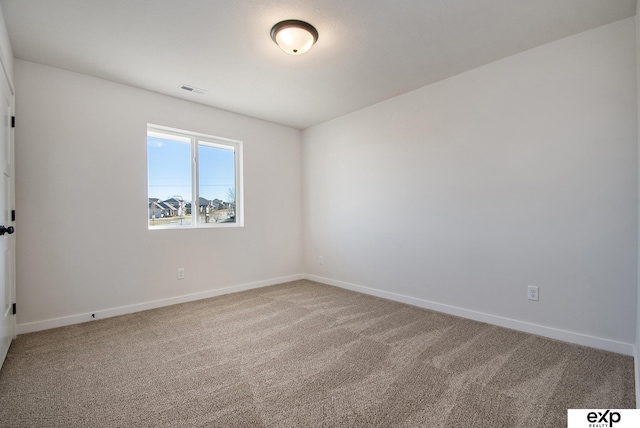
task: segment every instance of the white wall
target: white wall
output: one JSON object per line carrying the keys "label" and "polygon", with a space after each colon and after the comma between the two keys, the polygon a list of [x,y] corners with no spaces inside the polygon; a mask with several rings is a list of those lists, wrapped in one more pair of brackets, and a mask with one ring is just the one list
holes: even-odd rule
{"label": "white wall", "polygon": [[5,67],[6,73],[9,77],[11,84],[13,84],[14,60],[9,38],[2,10],[0,8],[0,55],[1,59],[0,63]]}
{"label": "white wall", "polygon": [[[317,279],[378,294],[540,333],[631,354],[636,324],[638,190],[636,109],[635,20],[630,18],[504,59],[303,131],[303,200],[305,271]],[[526,300],[526,285],[540,286],[540,302]]]}
{"label": "white wall", "polygon": [[[302,273],[301,238],[301,131],[79,74],[17,60],[15,65],[17,126],[16,134],[17,236],[17,292],[19,333],[86,320],[95,312],[101,317],[215,294],[229,286],[228,291],[285,280]],[[242,140],[244,145],[245,228],[147,231],[146,126],[148,122],[223,137]],[[186,279],[177,281],[177,267],[186,268]]]}
{"label": "white wall", "polygon": [[[638,254],[639,257],[637,266],[638,270],[637,306],[636,311],[636,330],[634,362],[635,362],[635,379],[636,401],[636,408],[640,408],[640,377],[638,348],[640,347],[640,248]],[[636,103],[638,107],[638,118],[637,122],[638,130],[638,136],[639,156],[640,154],[640,31],[638,31],[640,24],[640,17],[636,15],[636,89],[637,93],[636,98]],[[636,6],[636,13],[640,8],[640,0],[638,0]],[[640,182],[640,170],[639,172],[639,184]],[[640,216],[639,218],[639,225],[640,223]],[[639,228],[639,235],[640,233],[640,226]],[[640,237],[639,239],[639,246],[640,244]]]}
{"label": "white wall", "polygon": [[[301,155],[300,131],[78,74],[16,60],[17,112],[17,289],[19,332],[83,321],[93,312],[100,317],[299,277],[301,272],[330,283],[357,288],[464,315],[486,314],[489,320],[520,328],[536,325],[542,335],[556,330],[587,338],[586,344],[625,351],[640,340],[637,270],[638,157],[634,18],[630,18],[493,63],[304,131]],[[245,141],[245,229],[148,231],[146,227],[146,161],[145,124],[151,122]],[[540,303],[525,300],[526,284],[540,285]],[[186,267],[187,279],[176,280],[176,267]],[[78,210],[61,210],[65,203],[77,204]]]}

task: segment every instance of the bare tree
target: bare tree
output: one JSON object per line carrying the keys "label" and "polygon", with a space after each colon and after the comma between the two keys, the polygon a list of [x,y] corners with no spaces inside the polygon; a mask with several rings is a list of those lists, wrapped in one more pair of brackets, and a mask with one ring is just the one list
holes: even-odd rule
{"label": "bare tree", "polygon": [[219,210],[218,211],[214,211],[213,217],[216,223],[217,223],[222,220],[224,220],[228,217],[227,216],[226,212]]}

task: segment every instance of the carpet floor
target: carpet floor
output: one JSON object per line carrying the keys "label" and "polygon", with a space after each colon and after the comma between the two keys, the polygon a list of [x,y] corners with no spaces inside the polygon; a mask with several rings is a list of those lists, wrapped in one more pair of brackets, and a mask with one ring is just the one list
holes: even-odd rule
{"label": "carpet floor", "polygon": [[573,345],[303,280],[102,320],[19,336],[12,344],[0,374],[0,426],[13,427],[487,427],[566,427],[567,408],[634,408],[634,365],[631,357]]}

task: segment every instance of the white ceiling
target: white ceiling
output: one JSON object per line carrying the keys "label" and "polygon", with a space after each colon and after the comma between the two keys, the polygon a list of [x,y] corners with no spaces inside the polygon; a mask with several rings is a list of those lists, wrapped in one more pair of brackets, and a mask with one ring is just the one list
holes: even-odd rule
{"label": "white ceiling", "polygon": [[[555,40],[635,15],[637,0],[254,0],[0,0],[15,57],[138,87],[211,106],[302,129],[482,65]],[[314,25],[319,33],[318,43],[306,54],[297,57],[285,54],[272,42],[269,32],[274,24],[285,19],[302,19]],[[207,90],[205,95],[190,93],[178,88],[183,83]]]}

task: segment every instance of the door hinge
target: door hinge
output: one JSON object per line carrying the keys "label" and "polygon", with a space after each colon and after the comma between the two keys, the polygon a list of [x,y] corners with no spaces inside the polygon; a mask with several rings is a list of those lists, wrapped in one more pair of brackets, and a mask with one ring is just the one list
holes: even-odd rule
{"label": "door hinge", "polygon": [[12,314],[15,315],[16,315],[17,311],[16,313],[17,308],[16,307],[16,303],[13,303],[12,306]]}
{"label": "door hinge", "polygon": [[15,222],[16,218],[16,213],[15,209],[11,211],[11,221],[14,222]]}
{"label": "door hinge", "polygon": [[11,127],[14,128],[16,127],[16,120],[15,116],[12,116],[11,119]]}

